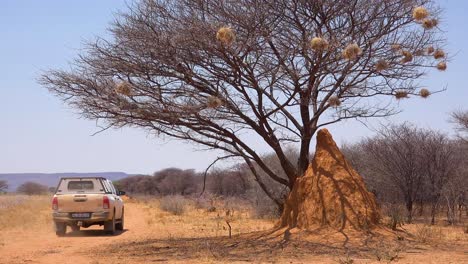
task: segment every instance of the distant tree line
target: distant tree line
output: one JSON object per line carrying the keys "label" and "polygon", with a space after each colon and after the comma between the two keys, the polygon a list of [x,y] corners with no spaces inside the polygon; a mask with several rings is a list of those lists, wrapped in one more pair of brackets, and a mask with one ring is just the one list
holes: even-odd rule
{"label": "distant tree line", "polygon": [[443,208],[446,212],[448,224],[453,224],[456,220],[461,218],[462,210],[466,211],[468,195],[468,146],[462,139],[451,139],[443,133],[428,129],[421,129],[409,124],[403,124],[386,127],[380,130],[377,136],[368,138],[354,144],[345,146],[342,149],[348,159],[364,178],[368,186],[375,194],[380,203],[392,206],[403,204],[406,210],[406,222],[412,222],[416,210],[421,217],[426,209],[430,217],[430,222],[434,224],[438,213]]}
{"label": "distant tree line", "polygon": [[[366,138],[356,143],[343,146],[342,151],[355,168],[363,177],[368,187],[376,196],[380,204],[387,209],[404,207],[407,223],[412,222],[415,215],[419,216],[428,215],[430,222],[434,224],[437,216],[443,212],[446,216],[447,221],[450,225],[462,218],[462,213],[467,211],[468,195],[468,144],[462,137],[450,138],[444,133],[429,129],[422,129],[406,123],[382,128],[375,136]],[[164,169],[151,175],[140,175],[128,177],[117,181],[115,185],[131,194],[164,195],[197,195],[201,193],[205,184],[205,194],[227,197],[232,196],[245,198],[261,210],[281,212],[282,208],[278,203],[284,201],[288,191],[284,186],[272,180],[266,175],[259,173],[264,186],[260,187],[255,183],[256,178],[246,164],[240,164],[231,168],[211,170],[206,176],[206,182],[203,173],[175,168]],[[288,177],[283,175],[279,159],[272,153],[261,158],[281,177]],[[289,159],[294,160],[297,153],[292,148],[286,152]],[[270,195],[265,194],[264,189],[268,190]]]}
{"label": "distant tree line", "polygon": [[46,186],[35,182],[26,182],[18,186],[18,187],[16,191],[19,193],[20,193],[28,195],[38,195],[45,194],[49,192],[49,187]]}
{"label": "distant tree line", "polygon": [[3,180],[0,180],[0,193],[5,192],[7,192],[5,191],[9,188],[8,187],[7,181]]}
{"label": "distant tree line", "polygon": [[222,169],[215,169],[206,176],[206,181],[203,173],[198,173],[193,170],[186,170],[175,168],[168,168],[156,172],[152,175],[137,175],[124,178],[115,182],[116,187],[123,190],[131,194],[135,194],[158,195],[162,196],[169,195],[192,195],[202,193],[204,183],[207,194],[208,193],[221,196],[243,196],[249,188],[247,176],[243,170],[234,168],[221,170]]}

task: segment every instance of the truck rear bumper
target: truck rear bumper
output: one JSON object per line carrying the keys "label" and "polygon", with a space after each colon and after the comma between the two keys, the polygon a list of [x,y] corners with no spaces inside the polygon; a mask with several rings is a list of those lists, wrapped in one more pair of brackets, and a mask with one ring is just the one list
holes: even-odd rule
{"label": "truck rear bumper", "polygon": [[73,218],[71,217],[71,213],[67,212],[53,212],[52,215],[54,221],[57,222],[78,222],[78,221],[91,223],[92,222],[96,222],[105,221],[109,220],[110,212],[106,212],[105,211],[101,212],[95,212],[91,213],[91,217],[87,218]]}

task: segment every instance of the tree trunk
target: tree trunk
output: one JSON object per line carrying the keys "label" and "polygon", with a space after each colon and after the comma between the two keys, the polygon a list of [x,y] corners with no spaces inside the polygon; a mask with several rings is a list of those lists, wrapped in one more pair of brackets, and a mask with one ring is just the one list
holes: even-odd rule
{"label": "tree trunk", "polygon": [[411,198],[407,198],[406,204],[407,214],[407,223],[412,223],[413,204],[413,200]]}
{"label": "tree trunk", "polygon": [[431,225],[435,225],[435,216],[437,207],[436,203],[433,202],[431,208]]}

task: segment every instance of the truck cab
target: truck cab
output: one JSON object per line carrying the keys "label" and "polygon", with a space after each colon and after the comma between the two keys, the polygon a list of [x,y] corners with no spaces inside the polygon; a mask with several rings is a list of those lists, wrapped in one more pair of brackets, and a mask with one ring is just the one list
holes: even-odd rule
{"label": "truck cab", "polygon": [[86,228],[95,225],[104,226],[104,230],[109,234],[114,234],[116,230],[124,230],[124,204],[121,196],[126,193],[122,191],[118,191],[110,180],[100,177],[72,177],[70,178],[61,178],[52,199],[52,215],[55,226],[55,231],[58,236],[64,236],[68,226],[74,231],[79,231],[81,227]]}

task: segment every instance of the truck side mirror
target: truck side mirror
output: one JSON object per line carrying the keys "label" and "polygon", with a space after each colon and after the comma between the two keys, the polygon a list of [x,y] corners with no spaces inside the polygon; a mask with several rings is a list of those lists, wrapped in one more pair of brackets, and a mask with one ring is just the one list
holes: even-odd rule
{"label": "truck side mirror", "polygon": [[121,196],[126,194],[126,192],[124,191],[118,191],[118,195]]}

